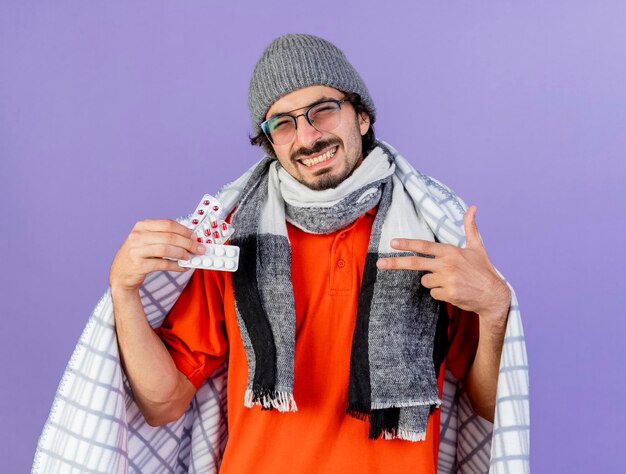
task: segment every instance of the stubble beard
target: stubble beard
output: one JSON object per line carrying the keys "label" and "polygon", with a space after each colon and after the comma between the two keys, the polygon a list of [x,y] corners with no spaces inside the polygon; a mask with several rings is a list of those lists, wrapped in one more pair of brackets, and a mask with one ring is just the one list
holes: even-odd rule
{"label": "stubble beard", "polygon": [[352,169],[348,169],[340,175],[334,176],[330,174],[331,168],[324,168],[314,173],[316,180],[313,182],[308,182],[303,179],[299,181],[311,190],[320,191],[336,188],[338,186],[353,173],[357,166],[353,166]]}
{"label": "stubble beard", "polygon": [[[314,173],[315,180],[311,182],[306,181],[303,176],[296,177],[296,180],[310,189],[316,191],[321,191],[329,189],[333,189],[340,185],[344,180],[350,177],[363,160],[362,150],[360,148],[362,136],[358,135],[358,140],[351,140],[355,143],[350,143],[352,150],[358,150],[359,156],[355,158],[353,164],[344,170],[341,174],[333,176],[331,173],[332,167],[322,168]],[[329,146],[334,145],[338,146],[337,153],[341,149],[346,150],[341,140],[331,141],[320,144],[321,146],[315,148],[311,154],[321,150]]]}

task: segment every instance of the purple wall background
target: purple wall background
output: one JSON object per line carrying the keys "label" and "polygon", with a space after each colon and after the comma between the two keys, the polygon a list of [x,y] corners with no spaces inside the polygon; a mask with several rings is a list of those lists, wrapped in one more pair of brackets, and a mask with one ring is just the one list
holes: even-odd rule
{"label": "purple wall background", "polygon": [[89,314],[107,286],[109,263],[137,219],[175,216],[190,212],[204,192],[212,193],[251,165],[261,154],[248,145],[247,81],[259,54],[272,37],[289,32],[307,32],[324,36],[340,46],[363,76],[378,107],[377,135],[391,143],[421,170],[444,181],[478,209],[477,221],[492,261],[514,285],[521,303],[531,366],[533,472],[613,472],[625,461],[626,413],[624,406],[624,273],[626,254],[624,243],[626,118],[626,7],[621,1],[427,2],[411,5],[397,1],[308,2],[277,1],[228,6],[199,1],[173,2],[3,1],[0,5],[0,166],[3,263],[0,345],[0,456],[3,472],[26,472],[63,370]]}

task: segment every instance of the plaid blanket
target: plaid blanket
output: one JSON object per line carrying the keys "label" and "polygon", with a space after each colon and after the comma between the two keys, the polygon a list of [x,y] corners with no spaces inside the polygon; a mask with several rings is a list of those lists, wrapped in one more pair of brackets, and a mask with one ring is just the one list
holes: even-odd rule
{"label": "plaid blanket", "polygon": [[[37,446],[32,472],[50,474],[74,472],[85,473],[217,473],[227,438],[226,415],[226,367],[219,368],[198,391],[184,415],[178,420],[162,427],[149,427],[134,402],[129,385],[121,366],[115,332],[111,295],[108,289],[92,313],[65,370]],[[529,397],[528,366],[520,312],[515,292],[511,289],[512,298],[500,364],[495,419],[492,424],[474,414],[467,396],[450,372],[446,370],[442,402],[438,473],[529,474]],[[442,183],[417,171],[389,145],[385,144],[396,156],[396,172],[434,233],[441,242],[462,246],[465,241],[463,223],[466,204]],[[143,306],[151,326],[158,327],[173,306],[192,274],[192,270],[184,273],[156,272],[148,275],[140,291]],[[239,179],[224,187],[218,196],[226,215],[234,208],[253,167]],[[188,224],[190,215],[177,219]]]}

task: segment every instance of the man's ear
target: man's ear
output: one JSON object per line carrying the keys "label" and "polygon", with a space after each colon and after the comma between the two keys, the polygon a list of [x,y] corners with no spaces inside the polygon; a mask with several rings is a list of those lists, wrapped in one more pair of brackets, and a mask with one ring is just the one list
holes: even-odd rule
{"label": "man's ear", "polygon": [[366,134],[368,132],[370,125],[370,119],[369,114],[366,113],[368,112],[362,112],[359,116],[359,122],[360,132],[362,136]]}

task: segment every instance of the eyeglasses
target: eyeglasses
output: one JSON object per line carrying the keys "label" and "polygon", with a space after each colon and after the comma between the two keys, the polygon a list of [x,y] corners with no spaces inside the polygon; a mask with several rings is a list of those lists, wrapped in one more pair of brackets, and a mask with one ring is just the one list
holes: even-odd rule
{"label": "eyeglasses", "polygon": [[347,99],[327,99],[315,103],[308,106],[295,109],[291,112],[307,108],[304,113],[296,115],[291,115],[291,113],[285,113],[274,116],[260,124],[260,127],[272,144],[277,145],[287,144],[293,140],[297,129],[297,120],[299,116],[304,116],[309,124],[317,130],[321,132],[330,131],[338,127],[341,121],[341,105]]}

